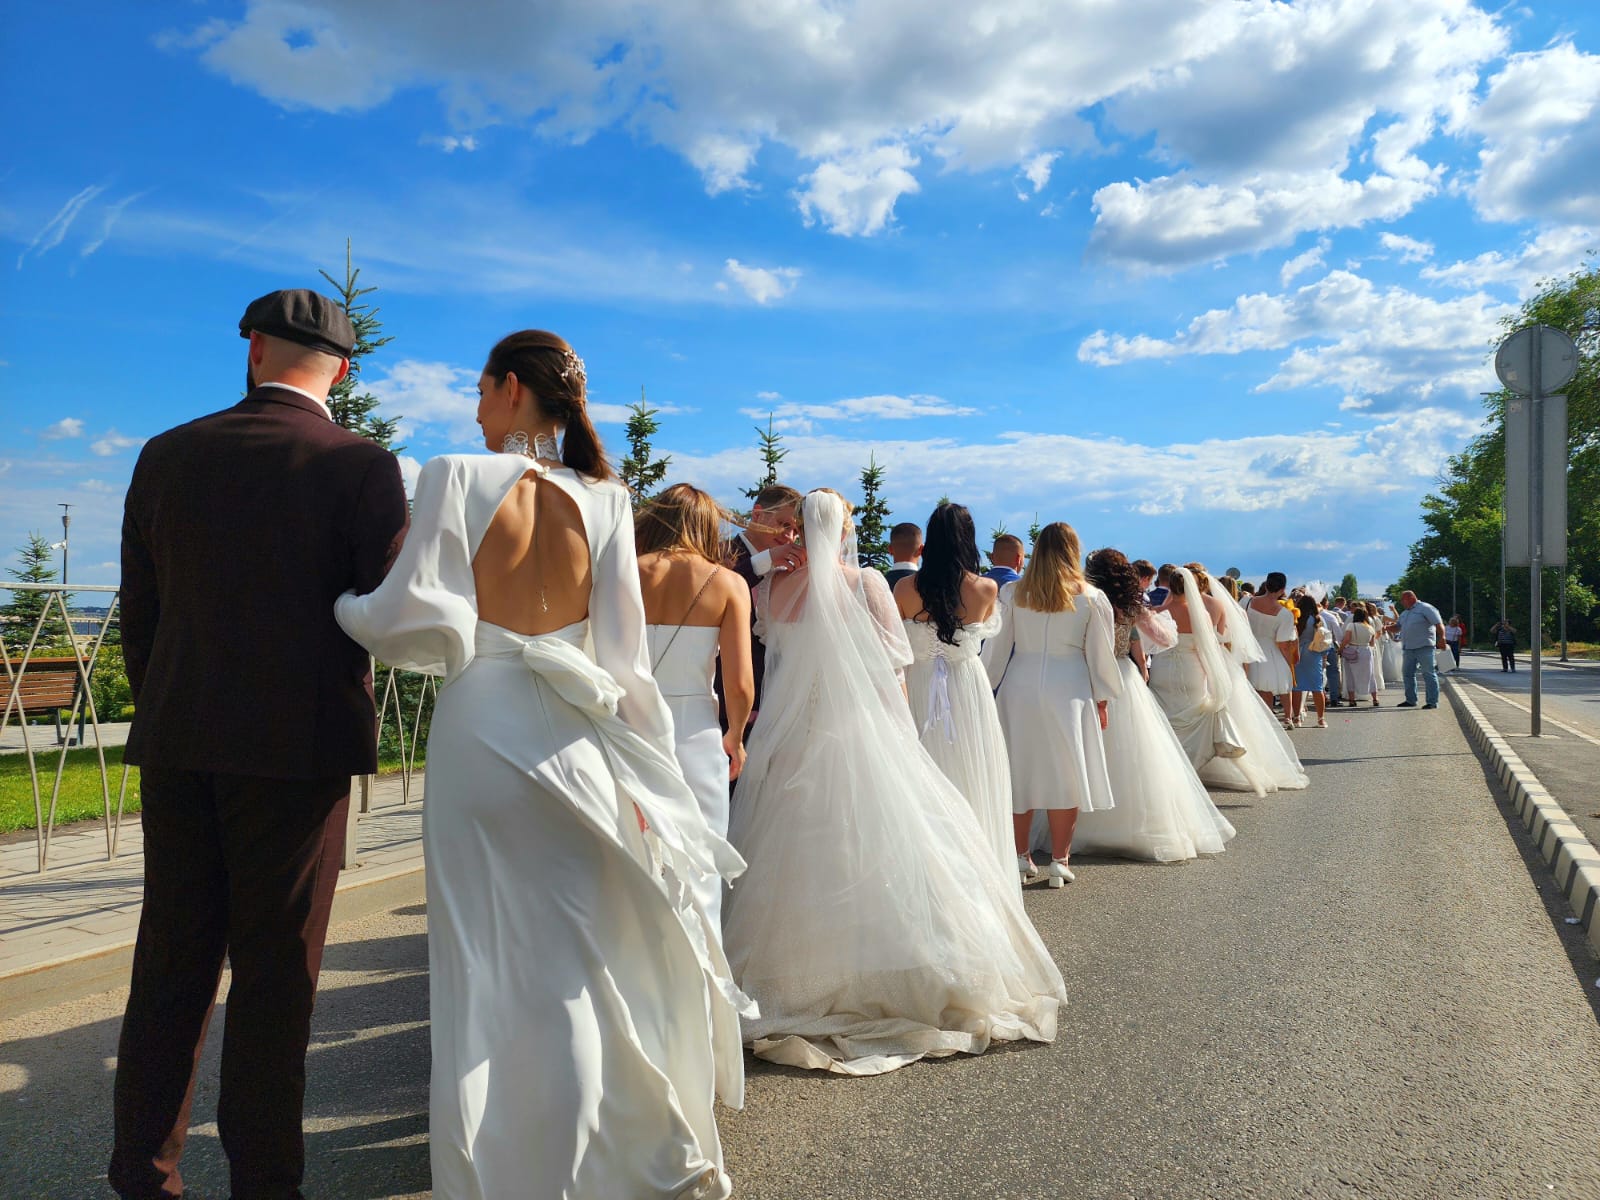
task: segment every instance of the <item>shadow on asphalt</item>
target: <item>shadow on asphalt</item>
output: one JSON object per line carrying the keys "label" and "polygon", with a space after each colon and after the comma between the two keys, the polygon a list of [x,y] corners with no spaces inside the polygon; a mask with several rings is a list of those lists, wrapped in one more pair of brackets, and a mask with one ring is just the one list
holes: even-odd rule
{"label": "shadow on asphalt", "polygon": [[[324,971],[360,971],[377,975],[361,982],[321,989],[314,1015],[305,1104],[308,1194],[350,1200],[374,1200],[426,1192],[430,1186],[427,1128],[429,1032],[426,1022],[414,1023],[428,1006],[424,934],[328,945]],[[120,1015],[33,1037],[12,1038],[0,1050],[0,1063],[22,1070],[24,1083],[0,1103],[0,1180],[21,1167],[33,1186],[28,1195],[70,1197],[110,1195],[103,1178],[112,1143],[112,1085]],[[226,1168],[214,1125],[224,1004],[218,1006],[197,1078],[195,1109],[183,1161],[187,1197],[198,1200],[226,1195]]]}

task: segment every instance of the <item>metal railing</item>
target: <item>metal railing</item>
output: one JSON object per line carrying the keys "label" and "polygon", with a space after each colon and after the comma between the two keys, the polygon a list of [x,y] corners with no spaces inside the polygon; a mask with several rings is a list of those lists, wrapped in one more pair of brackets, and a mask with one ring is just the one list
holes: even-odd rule
{"label": "metal railing", "polygon": [[[47,871],[76,726],[81,749],[93,747],[100,795],[99,818],[105,834],[105,861],[114,861],[119,855],[119,839],[132,767],[116,761],[108,765],[106,751],[117,749],[107,729],[121,715],[98,712],[94,684],[109,646],[120,645],[120,588],[113,586],[12,583],[0,583],[0,591],[37,593],[46,596],[30,628],[0,621],[0,661],[4,670],[4,706],[0,721],[0,739],[20,730],[21,751],[0,752],[7,759],[13,752],[25,759],[33,809],[38,873]],[[374,679],[381,688],[376,735],[381,754],[387,737],[398,750],[398,769],[352,779],[351,817],[346,844],[346,865],[353,864],[358,850],[357,819],[362,815],[411,804],[417,793],[415,774],[425,758],[426,716],[437,697],[437,680],[374,663]],[[52,714],[60,731],[59,711],[69,712],[64,734],[58,731],[53,748],[45,743],[48,735],[28,719],[56,706],[28,706],[26,684],[44,674],[46,661],[53,676],[65,673],[58,664],[71,657],[72,698]],[[95,614],[91,633],[75,633],[89,618],[69,611],[68,595],[91,594],[110,597],[103,614]],[[377,780],[399,776],[398,804],[382,804]]]}

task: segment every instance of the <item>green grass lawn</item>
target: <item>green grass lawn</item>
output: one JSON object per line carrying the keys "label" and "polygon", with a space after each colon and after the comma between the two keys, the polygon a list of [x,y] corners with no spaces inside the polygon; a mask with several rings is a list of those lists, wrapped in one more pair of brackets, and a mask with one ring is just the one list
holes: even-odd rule
{"label": "green grass lawn", "polygon": [[[57,828],[74,821],[103,818],[104,806],[97,752],[92,748],[68,750],[56,812]],[[36,827],[33,796],[26,754],[17,753],[0,754],[0,834]],[[34,760],[38,774],[41,810],[48,816],[49,800],[61,754],[48,733],[43,732],[45,747],[35,746]],[[106,771],[113,814],[122,778],[122,748],[116,747],[105,750]],[[129,776],[124,813],[138,813],[140,806],[139,769],[133,768]]]}

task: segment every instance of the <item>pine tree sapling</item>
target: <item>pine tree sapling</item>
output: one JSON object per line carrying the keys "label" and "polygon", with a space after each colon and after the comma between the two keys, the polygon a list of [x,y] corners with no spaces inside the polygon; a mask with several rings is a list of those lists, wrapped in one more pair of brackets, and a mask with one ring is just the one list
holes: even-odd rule
{"label": "pine tree sapling", "polygon": [[402,449],[392,445],[400,418],[385,419],[375,415],[380,401],[368,392],[358,391],[364,358],[391,341],[390,336],[380,336],[381,326],[377,308],[364,302],[362,298],[376,291],[376,287],[358,287],[359,270],[353,267],[350,242],[347,238],[345,279],[341,282],[322,269],[320,273],[336,291],[356,336],[347,375],[329,391],[328,407],[336,424],[392,450]]}
{"label": "pine tree sapling", "polygon": [[629,446],[629,454],[623,458],[619,472],[622,482],[629,488],[633,505],[636,510],[649,500],[664,479],[671,461],[670,455],[653,461],[651,438],[659,431],[658,410],[647,406],[643,387],[640,400],[628,408],[630,413],[625,433]]}
{"label": "pine tree sapling", "polygon": [[[4,636],[8,653],[20,659],[38,627],[35,652],[64,645],[68,629],[59,615],[59,609],[53,592],[27,589],[11,591],[11,601],[0,610],[6,618]],[[6,569],[11,578],[19,583],[50,584],[58,580],[57,570],[52,566],[53,550],[51,543],[34,531],[17,551],[22,567]]]}
{"label": "pine tree sapling", "polygon": [[768,426],[764,432],[760,427],[755,427],[758,437],[758,446],[763,466],[763,475],[753,488],[744,490],[744,495],[753,501],[765,488],[778,484],[778,469],[782,459],[787,456],[788,449],[782,446],[782,434],[773,430],[773,417],[769,414]]}
{"label": "pine tree sapling", "polygon": [[884,468],[876,463],[874,455],[869,455],[869,466],[863,469],[860,478],[862,489],[862,502],[855,512],[860,566],[886,570],[892,561],[887,540],[890,510],[881,493],[885,476]]}

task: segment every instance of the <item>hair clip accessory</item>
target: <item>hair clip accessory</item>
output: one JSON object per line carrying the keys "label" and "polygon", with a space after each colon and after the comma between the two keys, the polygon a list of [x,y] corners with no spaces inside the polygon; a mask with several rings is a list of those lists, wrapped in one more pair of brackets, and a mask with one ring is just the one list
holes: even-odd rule
{"label": "hair clip accessory", "polygon": [[586,386],[587,377],[584,360],[569,349],[564,352],[564,362],[559,372],[561,377],[575,382],[580,386]]}

